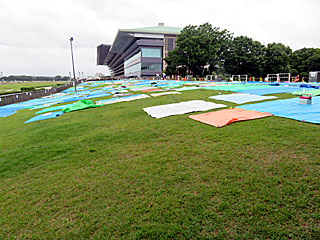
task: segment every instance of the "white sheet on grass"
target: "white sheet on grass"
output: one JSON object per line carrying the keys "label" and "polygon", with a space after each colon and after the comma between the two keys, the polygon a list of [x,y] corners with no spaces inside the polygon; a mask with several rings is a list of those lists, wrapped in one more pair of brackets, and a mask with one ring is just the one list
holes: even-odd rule
{"label": "white sheet on grass", "polygon": [[154,89],[157,87],[142,87],[138,88],[134,88],[130,89],[132,91],[140,91],[145,90]]}
{"label": "white sheet on grass", "polygon": [[194,90],[198,90],[203,88],[197,87],[191,86],[193,87],[185,87],[173,89],[174,90],[179,91]]}
{"label": "white sheet on grass", "polygon": [[127,93],[129,91],[120,89],[116,89],[114,90],[118,93]]}
{"label": "white sheet on grass", "polygon": [[135,100],[142,99],[150,97],[149,95],[143,94],[139,94],[135,95],[122,97],[114,98],[103,100],[97,101],[96,104],[99,105],[104,105],[116,103],[121,102],[131,101]]}
{"label": "white sheet on grass", "polygon": [[248,94],[240,93],[236,93],[234,94],[229,94],[219,95],[208,97],[211,99],[226,101],[231,102],[238,104],[241,104],[249,102],[260,101],[272,99],[278,98],[275,96],[264,96]]}
{"label": "white sheet on grass", "polygon": [[179,115],[192,112],[201,111],[205,111],[217,108],[221,108],[226,107],[226,105],[213,103],[214,102],[208,102],[201,100],[194,100],[190,101],[163,105],[144,108],[142,109],[146,112],[151,116],[156,118],[160,118],[175,115]]}
{"label": "white sheet on grass", "polygon": [[149,94],[154,97],[165,95],[176,94],[182,94],[179,92],[160,92],[162,93],[157,93]]}

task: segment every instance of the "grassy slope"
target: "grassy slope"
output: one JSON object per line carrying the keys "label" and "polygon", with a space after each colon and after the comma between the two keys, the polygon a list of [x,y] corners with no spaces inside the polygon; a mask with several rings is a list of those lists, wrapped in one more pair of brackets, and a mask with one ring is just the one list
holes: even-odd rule
{"label": "grassy slope", "polygon": [[276,117],[236,123],[222,128],[216,128],[192,120],[185,115],[156,119],[152,118],[142,111],[143,107],[195,99],[207,99],[214,91],[198,90],[185,92],[181,95],[165,96],[109,105],[103,107],[64,114],[59,118],[26,124],[22,123],[32,117],[35,111],[25,110],[6,118],[0,118],[0,177],[1,181],[0,194],[0,238],[40,239],[75,238],[107,239],[152,238],[238,238],[316,238],[319,234],[319,180],[320,148],[319,144],[320,126]]}
{"label": "grassy slope", "polygon": [[21,87],[36,87],[34,88],[42,87],[55,86],[58,84],[63,84],[68,82],[61,81],[57,82],[54,82],[50,81],[52,82],[26,82],[20,83],[4,84],[0,84],[0,93],[4,93],[7,91],[5,90],[20,91]]}

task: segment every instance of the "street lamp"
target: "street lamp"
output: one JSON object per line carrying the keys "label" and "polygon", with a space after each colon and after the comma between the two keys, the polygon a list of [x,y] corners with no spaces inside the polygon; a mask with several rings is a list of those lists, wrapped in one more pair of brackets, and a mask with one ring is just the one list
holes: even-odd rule
{"label": "street lamp", "polygon": [[72,60],[73,74],[74,78],[74,82],[75,92],[77,91],[76,88],[76,78],[75,73],[74,62],[73,53],[73,49],[72,45],[73,37],[72,37],[68,40],[70,40],[71,54]]}

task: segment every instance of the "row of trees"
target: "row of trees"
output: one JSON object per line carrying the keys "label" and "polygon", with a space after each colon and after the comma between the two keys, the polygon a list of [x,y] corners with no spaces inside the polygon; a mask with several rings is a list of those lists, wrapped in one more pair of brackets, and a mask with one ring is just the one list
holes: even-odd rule
{"label": "row of trees", "polygon": [[16,76],[12,75],[11,76],[7,76],[0,78],[0,80],[5,81],[69,81],[70,79],[70,77],[66,76],[62,76],[58,75],[54,77],[42,76],[34,76],[20,75]]}
{"label": "row of trees", "polygon": [[292,52],[291,48],[280,43],[272,43],[265,46],[259,42],[245,36],[233,37],[233,34],[226,30],[222,30],[207,23],[197,26],[190,25],[184,28],[178,36],[175,49],[169,53],[169,56],[165,60],[167,64],[166,75],[179,75],[184,76],[189,74],[202,77],[215,72],[220,74],[241,75],[250,75],[258,77],[263,77],[270,73],[285,73],[289,72],[294,76],[299,74],[306,75],[310,71],[320,71],[320,49],[309,48],[305,48]]}

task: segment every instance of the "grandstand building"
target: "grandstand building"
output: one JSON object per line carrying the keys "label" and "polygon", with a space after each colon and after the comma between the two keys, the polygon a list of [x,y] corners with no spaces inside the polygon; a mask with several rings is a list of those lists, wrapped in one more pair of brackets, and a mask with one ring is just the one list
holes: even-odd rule
{"label": "grandstand building", "polygon": [[165,65],[163,58],[168,56],[168,52],[174,49],[177,36],[182,29],[174,27],[166,27],[163,23],[159,23],[158,26],[132,29],[119,29],[115,39],[112,45],[104,44],[97,46],[97,65],[107,65],[109,68],[113,77],[136,77],[140,78],[156,76],[158,73],[160,77]]}

